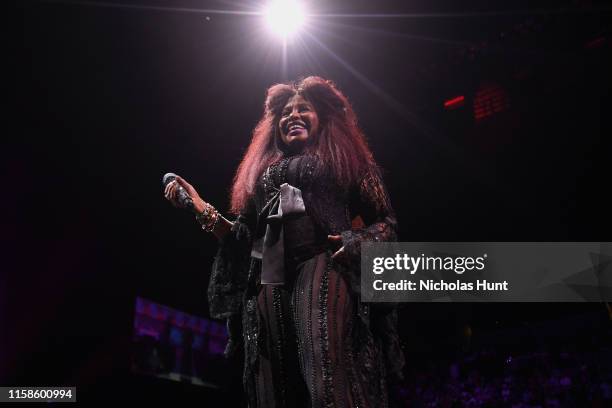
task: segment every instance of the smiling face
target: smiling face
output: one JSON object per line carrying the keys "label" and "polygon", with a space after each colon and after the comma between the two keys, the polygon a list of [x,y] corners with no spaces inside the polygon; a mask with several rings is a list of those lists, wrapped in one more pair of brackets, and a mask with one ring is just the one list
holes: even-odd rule
{"label": "smiling face", "polygon": [[316,135],[319,127],[319,119],[313,105],[297,93],[288,101],[281,112],[281,116],[279,122],[279,130],[281,139],[283,143],[293,149],[303,146],[306,141]]}

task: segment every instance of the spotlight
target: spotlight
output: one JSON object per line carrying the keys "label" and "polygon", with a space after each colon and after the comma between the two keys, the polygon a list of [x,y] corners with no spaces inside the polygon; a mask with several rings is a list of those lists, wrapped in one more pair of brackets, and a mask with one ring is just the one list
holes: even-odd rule
{"label": "spotlight", "polygon": [[269,27],[273,33],[284,39],[294,34],[305,23],[305,14],[302,6],[298,0],[272,0],[265,9],[264,14]]}

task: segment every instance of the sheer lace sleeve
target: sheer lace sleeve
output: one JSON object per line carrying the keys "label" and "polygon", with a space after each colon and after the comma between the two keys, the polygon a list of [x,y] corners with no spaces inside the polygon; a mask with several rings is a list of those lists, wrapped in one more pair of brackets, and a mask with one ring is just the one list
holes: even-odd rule
{"label": "sheer lace sleeve", "polygon": [[351,200],[351,217],[360,216],[364,224],[364,228],[353,229],[342,233],[343,243],[350,266],[360,270],[360,260],[361,250],[360,245],[362,241],[372,241],[376,242],[393,241],[397,240],[397,221],[378,168],[373,168],[362,178]]}
{"label": "sheer lace sleeve", "polygon": [[208,290],[209,309],[211,317],[221,319],[230,317],[239,313],[244,292],[246,288],[250,261],[250,254],[252,243],[252,233],[254,229],[255,217],[255,209],[252,205],[237,217],[229,234],[221,241],[213,263]]}
{"label": "sheer lace sleeve", "polygon": [[[342,236],[350,272],[350,281],[354,291],[360,294],[361,242],[366,241],[380,242],[397,240],[397,221],[387,193],[379,170],[375,168],[369,171],[361,180],[351,202],[351,217],[361,216],[364,227],[343,232]],[[370,309],[368,305],[361,307],[370,310],[371,316],[361,316],[363,321],[370,324],[370,329],[380,339],[385,358],[388,380],[395,384],[403,379],[403,371],[405,360],[397,329],[397,321],[398,317],[397,304],[389,304],[378,304]]]}

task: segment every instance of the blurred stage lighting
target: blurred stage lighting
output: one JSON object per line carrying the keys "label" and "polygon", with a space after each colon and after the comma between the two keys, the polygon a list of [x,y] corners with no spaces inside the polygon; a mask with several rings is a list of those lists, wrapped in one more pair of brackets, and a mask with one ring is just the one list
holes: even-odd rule
{"label": "blurred stage lighting", "polygon": [[296,0],[271,0],[265,8],[264,15],[269,28],[273,33],[283,39],[287,39],[296,33],[305,23],[306,17],[302,4]]}

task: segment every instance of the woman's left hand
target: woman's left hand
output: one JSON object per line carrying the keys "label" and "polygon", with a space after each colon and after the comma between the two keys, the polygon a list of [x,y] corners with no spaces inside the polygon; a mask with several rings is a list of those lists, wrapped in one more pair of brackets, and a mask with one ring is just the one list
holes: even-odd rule
{"label": "woman's left hand", "polygon": [[[328,241],[335,246],[343,244],[342,243],[342,236],[340,235],[328,235]],[[345,250],[344,246],[342,246],[330,257],[334,260],[340,260],[344,258],[345,254]]]}

